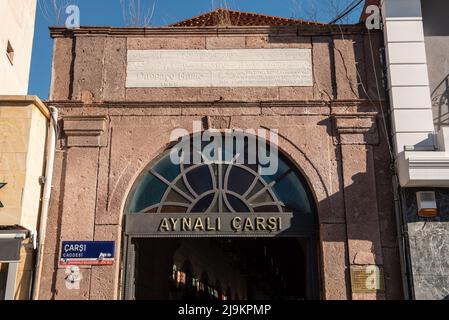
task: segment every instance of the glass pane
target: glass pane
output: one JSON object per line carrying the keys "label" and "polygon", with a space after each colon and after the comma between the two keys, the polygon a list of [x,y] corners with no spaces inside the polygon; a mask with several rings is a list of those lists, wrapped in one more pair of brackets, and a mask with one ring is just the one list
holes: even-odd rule
{"label": "glass pane", "polygon": [[300,180],[293,171],[275,184],[273,190],[276,195],[285,205],[286,211],[302,212],[307,213],[311,212],[311,208],[308,199],[307,194]]}
{"label": "glass pane", "polygon": [[213,213],[219,213],[219,206],[218,208],[219,200],[217,195],[217,200],[215,201],[213,206],[211,207],[210,212]]}
{"label": "glass pane", "polygon": [[244,164],[253,171],[253,174],[258,174],[259,172],[258,167],[259,169],[259,165],[257,164]]}
{"label": "glass pane", "polygon": [[154,205],[160,202],[162,197],[164,193],[167,188],[167,185],[151,174],[147,174],[142,180],[136,190],[135,190],[133,198],[130,205],[130,212],[133,213],[139,212],[146,208]]}
{"label": "glass pane", "polygon": [[168,202],[172,202],[183,203],[188,204],[189,202],[189,201],[172,189],[167,196],[166,200],[164,201]]}
{"label": "glass pane", "polygon": [[170,182],[174,180],[180,173],[180,166],[178,165],[173,164],[170,158],[170,154],[168,154],[156,164],[153,168],[153,170],[160,174],[163,177]]}
{"label": "glass pane", "polygon": [[157,213],[157,211],[158,207],[153,207],[152,209],[146,210],[142,213]]}
{"label": "glass pane", "polygon": [[291,169],[284,160],[280,157],[278,157],[278,169],[276,173],[272,175],[263,175],[262,177],[267,183],[271,183],[273,181],[277,179],[282,175],[286,173],[287,171]]}
{"label": "glass pane", "polygon": [[186,194],[191,197],[192,197],[192,195],[185,185],[184,181],[181,177],[175,184],[176,188],[177,187]]}
{"label": "glass pane", "polygon": [[203,165],[190,171],[186,176],[189,183],[193,190],[199,195],[213,189],[212,183],[212,179],[211,174],[207,165]]}
{"label": "glass pane", "polygon": [[231,170],[228,178],[228,182],[227,189],[235,192],[241,195],[242,195],[246,192],[253,182],[255,178],[254,175],[243,169],[235,166],[233,166]]}
{"label": "glass pane", "polygon": [[279,212],[279,208],[275,205],[269,205],[265,206],[255,207],[254,210],[256,212]]}
{"label": "glass pane", "polygon": [[258,181],[254,187],[253,188],[253,189],[249,194],[247,198],[249,199],[254,195],[264,188],[264,186],[262,182]]}
{"label": "glass pane", "polygon": [[270,195],[268,191],[264,191],[263,193],[259,195],[251,201],[251,204],[265,203],[269,202],[273,202],[274,200],[271,195]]}
{"label": "glass pane", "polygon": [[235,212],[244,213],[250,212],[249,208],[238,198],[232,195],[228,194],[227,193],[227,198],[230,204],[235,211]]}
{"label": "glass pane", "polygon": [[187,208],[185,207],[176,206],[172,205],[166,205],[168,206],[163,206],[161,210],[161,213],[183,213],[187,212]]}
{"label": "glass pane", "polygon": [[[215,187],[219,190],[223,188],[241,195],[248,193],[247,200],[265,188],[264,183],[271,183],[276,182],[272,188],[275,198],[266,190],[250,202],[255,205],[265,203],[270,204],[255,208],[256,212],[279,211],[276,202],[282,202],[286,211],[310,213],[312,209],[308,195],[309,191],[300,174],[286,157],[279,155],[279,165],[278,170],[274,175],[258,177],[258,165],[245,163],[246,167],[255,171],[250,172],[236,166],[222,165],[222,176],[223,184],[226,171],[230,168],[227,186],[214,185],[214,180],[217,184],[219,180],[218,164],[211,165],[213,169],[212,174],[208,165],[204,164],[187,173],[185,177],[193,190],[200,197]],[[129,212],[139,212],[147,208],[158,205],[168,186],[150,173],[141,178],[129,203]],[[177,180],[175,185],[180,191],[171,190],[166,200],[171,203],[190,204],[190,200],[184,198],[180,192],[190,197],[195,198],[188,189],[181,176],[180,166],[172,164],[169,152],[153,166],[153,170],[170,182]],[[229,194],[227,198],[234,211],[241,212],[249,212],[249,203]],[[200,199],[193,209],[193,212],[203,212],[211,206],[214,196],[213,194]],[[164,206],[163,210],[167,212],[184,212],[185,208],[175,208],[171,206]],[[235,154],[235,144],[227,150],[223,148],[223,154]],[[221,204],[222,212],[232,212],[223,200]],[[245,159],[248,160],[248,145],[245,143],[245,150],[238,150],[244,153]],[[214,213],[219,211],[218,200],[211,209]],[[255,178],[259,179],[253,188],[248,192]],[[156,212],[157,209],[152,209],[147,212]],[[184,167],[189,168],[191,164]]]}
{"label": "glass pane", "polygon": [[204,212],[211,206],[214,196],[214,194],[211,194],[207,195],[200,200],[198,202],[192,209],[191,212],[194,213],[200,213]]}
{"label": "glass pane", "polygon": [[230,213],[232,212],[227,205],[223,199],[222,201],[222,213]]}

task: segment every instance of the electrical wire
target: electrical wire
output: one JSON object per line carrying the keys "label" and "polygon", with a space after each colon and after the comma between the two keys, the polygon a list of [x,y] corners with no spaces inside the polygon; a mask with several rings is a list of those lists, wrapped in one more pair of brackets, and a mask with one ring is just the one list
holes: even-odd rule
{"label": "electrical wire", "polygon": [[339,14],[330,22],[328,23],[330,24],[334,24],[349,14],[359,6],[364,0],[354,0]]}
{"label": "electrical wire", "polygon": [[[369,35],[370,49],[371,53],[372,63],[373,70],[375,74],[375,79],[378,97],[377,97],[379,102],[380,112],[382,113],[383,127],[385,131],[387,145],[391,160],[394,162],[395,158],[393,149],[389,139],[390,135],[386,121],[386,117],[387,115],[383,107],[381,100],[380,90],[376,70],[374,59],[374,54],[373,50],[370,36]],[[358,85],[359,83],[361,87],[369,101],[376,110],[378,107],[368,93],[363,83],[363,80],[356,66],[357,79]],[[341,34],[342,40],[346,40],[342,29],[340,25],[338,25]],[[369,29],[368,32],[369,34]]]}

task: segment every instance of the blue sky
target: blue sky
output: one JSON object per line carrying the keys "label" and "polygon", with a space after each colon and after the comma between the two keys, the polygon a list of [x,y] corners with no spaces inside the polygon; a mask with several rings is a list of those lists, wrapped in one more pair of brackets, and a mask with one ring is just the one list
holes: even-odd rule
{"label": "blue sky", "polygon": [[[215,8],[226,6],[231,9],[254,12],[286,17],[308,18],[314,15],[319,20],[326,22],[330,21],[335,15],[335,10],[328,9],[328,2],[333,0],[208,0],[157,0],[155,4],[151,25],[156,26],[165,25],[201,14]],[[49,92],[50,85],[53,42],[49,35],[48,26],[53,25],[62,25],[65,19],[64,17],[58,22],[54,15],[45,14],[45,4],[53,0],[37,0],[41,2],[37,10],[34,42],[29,89],[29,94],[38,96],[42,99],[47,99]],[[81,25],[90,26],[129,26],[129,15],[124,13],[119,0],[75,0],[71,1],[57,0],[61,3],[65,2],[74,3],[79,6],[81,15]],[[153,7],[153,0],[140,0],[145,12],[151,11]],[[361,9],[360,7],[350,16],[350,21],[357,21]],[[350,0],[340,0],[341,10]],[[127,3],[131,0],[122,0]]]}

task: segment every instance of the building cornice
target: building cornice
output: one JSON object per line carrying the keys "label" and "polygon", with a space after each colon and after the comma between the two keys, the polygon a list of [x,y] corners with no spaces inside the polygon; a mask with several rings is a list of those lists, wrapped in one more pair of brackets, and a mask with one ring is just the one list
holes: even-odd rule
{"label": "building cornice", "polygon": [[362,34],[367,33],[366,27],[362,24],[354,25],[310,25],[288,26],[238,26],[216,27],[120,27],[84,26],[77,29],[68,29],[64,27],[50,27],[50,34],[52,38],[58,38],[90,36],[138,37],[173,36],[179,37],[188,36],[227,36],[238,35],[242,36],[259,35],[282,36],[290,35],[303,36],[338,35]]}
{"label": "building cornice", "polygon": [[[192,107],[265,107],[330,107],[337,108],[358,107],[374,107],[378,108],[385,105],[385,100],[370,100],[361,99],[357,100],[335,100],[331,101],[321,100],[293,100],[280,101],[282,100],[270,101],[252,102],[236,100],[232,101],[189,101],[185,102],[179,101],[107,101],[87,103],[80,100],[50,100],[45,103],[64,108],[82,108],[86,107],[117,108],[142,107],[140,108],[163,107],[169,108]],[[359,112],[352,112],[356,114]]]}
{"label": "building cornice", "polygon": [[44,102],[41,101],[38,96],[22,95],[0,95],[0,106],[6,104],[11,104],[19,106],[25,106],[31,104],[32,104],[48,119],[50,119],[50,113]]}

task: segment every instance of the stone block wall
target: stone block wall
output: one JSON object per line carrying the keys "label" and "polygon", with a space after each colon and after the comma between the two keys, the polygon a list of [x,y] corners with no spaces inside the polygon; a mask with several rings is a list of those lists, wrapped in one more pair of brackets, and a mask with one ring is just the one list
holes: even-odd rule
{"label": "stone block wall", "polygon": [[[446,188],[426,189],[407,188],[402,191],[404,200],[403,209],[407,225],[409,249],[411,258],[411,269],[413,282],[413,286],[412,290],[416,299],[421,300],[449,300],[449,294],[449,193]],[[435,218],[422,218],[417,215],[418,210],[417,207],[416,192],[426,190],[435,191],[439,215]]]}
{"label": "stone block wall", "polygon": [[[325,299],[398,299],[402,297],[388,147],[382,125],[383,88],[378,98],[374,74],[380,70],[379,34],[366,35],[363,28],[356,26],[340,28],[310,26],[310,27],[161,28],[140,30],[113,28],[82,28],[78,30],[52,29],[55,41],[51,103],[60,109],[62,133],[57,154],[54,185],[48,229],[46,255],[40,295],[42,299],[120,299],[122,291],[122,228],[124,204],[132,184],[145,167],[169,146],[169,136],[172,129],[180,127],[192,131],[192,121],[202,121],[204,129],[251,128],[272,128],[280,130],[280,148],[301,170],[314,193],[319,223],[319,252],[321,297]],[[127,53],[128,49],[215,49],[219,48],[308,48],[312,50],[314,85],[309,87],[188,88],[125,88]],[[116,240],[118,256],[115,265],[102,267],[81,267],[83,279],[79,290],[68,290],[65,285],[65,270],[58,265],[61,240],[106,240]],[[385,275],[385,291],[370,294],[353,292],[350,277],[351,266],[381,266]],[[371,59],[370,39],[373,47],[374,66]]]}

